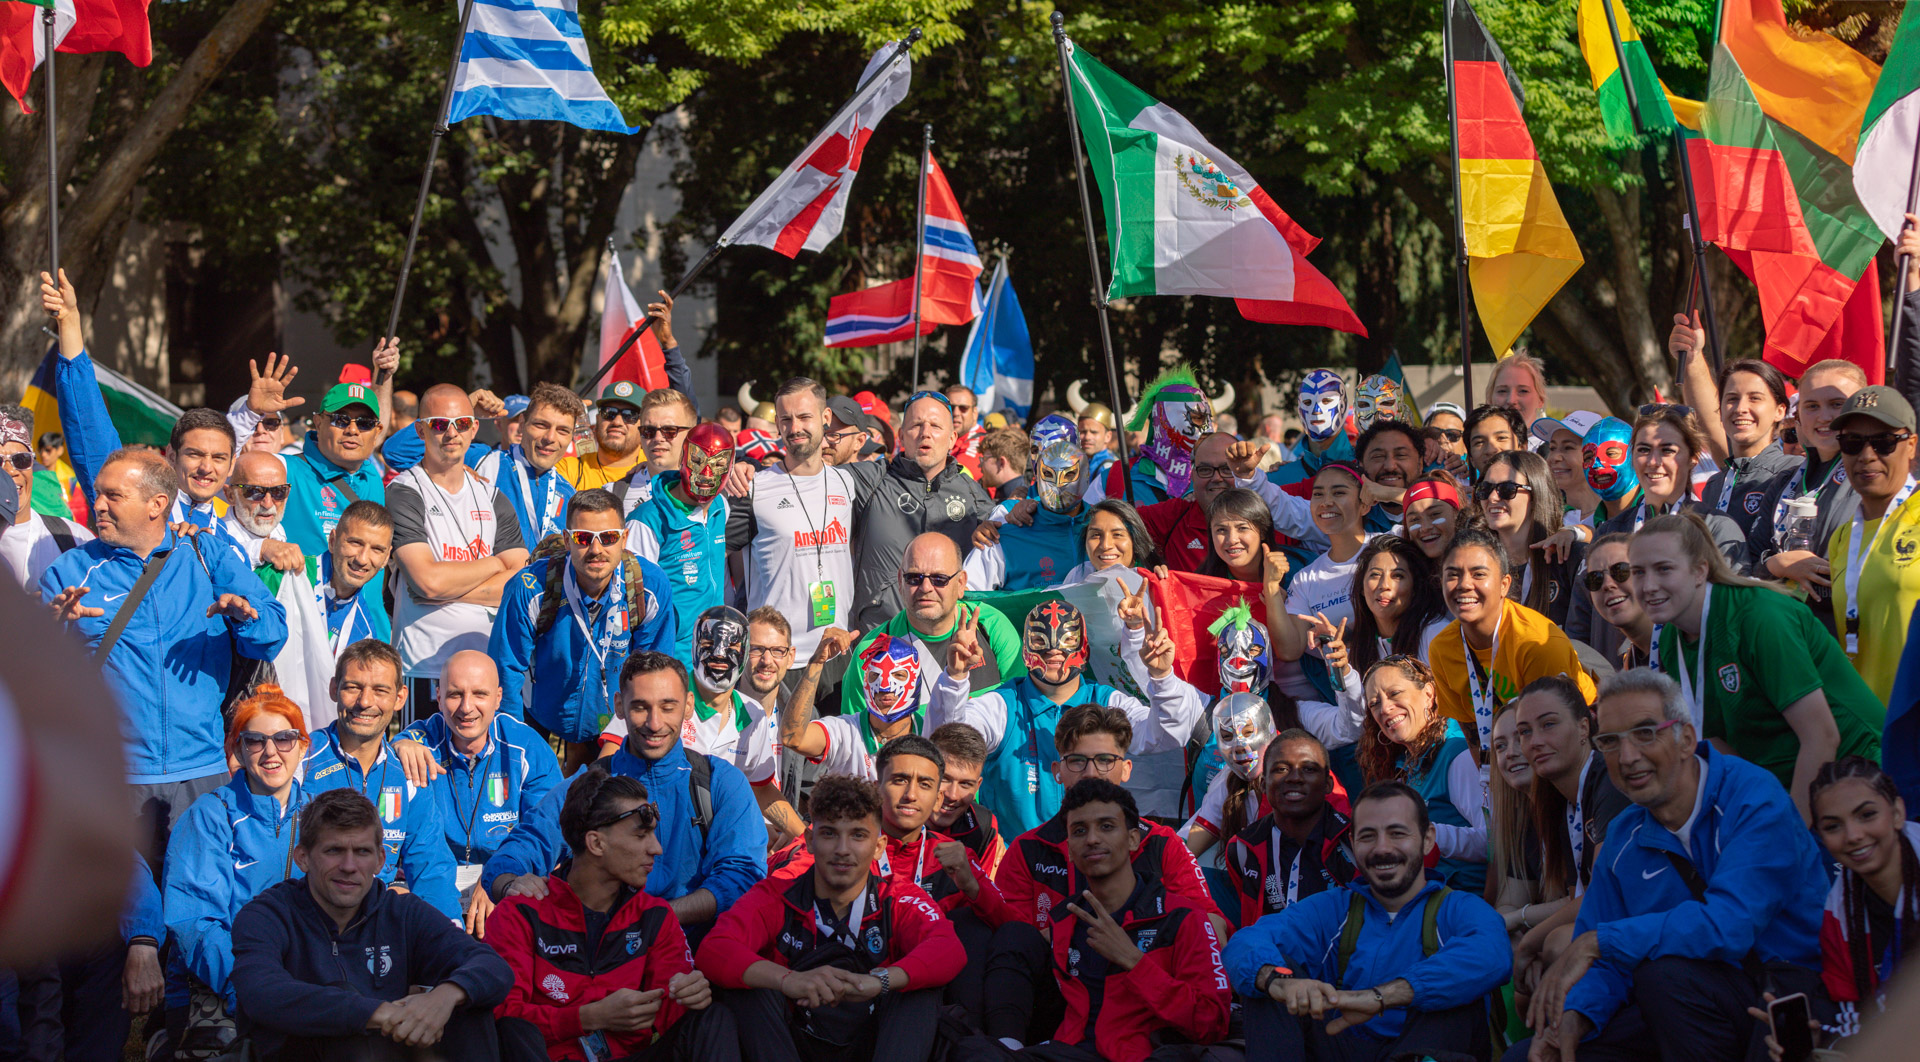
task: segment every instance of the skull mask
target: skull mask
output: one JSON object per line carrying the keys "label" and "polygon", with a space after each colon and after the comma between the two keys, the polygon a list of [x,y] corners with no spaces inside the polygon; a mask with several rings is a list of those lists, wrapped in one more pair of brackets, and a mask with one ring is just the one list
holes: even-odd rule
{"label": "skull mask", "polygon": [[[1044,681],[1057,685],[1062,683],[1086,664],[1088,657],[1084,617],[1077,608],[1062,601],[1050,601],[1033,608],[1025,619],[1022,640],[1025,665],[1031,674],[1039,675]],[[1063,664],[1056,666],[1048,665],[1048,655],[1055,651],[1064,652],[1066,658]]]}
{"label": "skull mask", "polygon": [[1399,420],[1403,389],[1396,381],[1381,375],[1369,375],[1362,380],[1355,394],[1354,407],[1354,418],[1357,429],[1364,432],[1379,420]]}
{"label": "skull mask", "polygon": [[696,501],[705,503],[718,493],[733,462],[735,445],[732,434],[715,423],[705,423],[696,426],[687,432],[682,444],[680,471],[686,490]]}
{"label": "skull mask", "polygon": [[1607,417],[1592,426],[1583,438],[1583,458],[1588,484],[1602,500],[1612,502],[1628,497],[1638,486],[1638,479],[1630,461],[1632,428],[1619,418]]}
{"label": "skull mask", "polygon": [[1212,709],[1212,721],[1221,758],[1234,773],[1245,780],[1257,775],[1262,754],[1275,735],[1274,725],[1268,704],[1263,697],[1248,693],[1233,693],[1222,698]]}
{"label": "skull mask", "polygon": [[1327,369],[1316,369],[1309,372],[1299,387],[1298,412],[1309,439],[1323,443],[1344,427],[1346,400],[1342,378],[1337,374]]}
{"label": "skull mask", "polygon": [[919,684],[920,662],[918,653],[911,641],[882,633],[876,636],[861,656],[861,680],[866,693],[869,712],[886,723],[892,723],[914,712],[919,706]]}
{"label": "skull mask", "polygon": [[1087,486],[1086,457],[1078,445],[1066,439],[1059,439],[1045,445],[1036,459],[1034,485],[1040,504],[1053,513],[1068,514],[1078,509]]}
{"label": "skull mask", "polygon": [[703,611],[696,620],[692,648],[692,676],[694,684],[703,695],[711,698],[731,692],[743,673],[750,646],[747,618],[736,609],[726,606],[716,606]]}

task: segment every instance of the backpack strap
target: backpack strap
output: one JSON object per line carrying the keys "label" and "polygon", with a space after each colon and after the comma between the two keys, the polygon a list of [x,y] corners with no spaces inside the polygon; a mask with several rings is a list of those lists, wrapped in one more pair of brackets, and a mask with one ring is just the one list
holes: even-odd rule
{"label": "backpack strap", "polygon": [[565,601],[562,579],[567,561],[564,556],[550,561],[544,574],[543,596],[534,627],[535,638],[543,636],[552,629],[559,610]]}
{"label": "backpack strap", "polygon": [[692,749],[683,749],[690,766],[689,789],[694,808],[694,824],[699,831],[704,849],[710,828],[715,818],[711,787],[712,766],[707,756]]}
{"label": "backpack strap", "polygon": [[1357,942],[1364,925],[1366,909],[1366,898],[1358,892],[1351,892],[1347,916],[1343,922],[1336,957],[1336,988],[1344,987],[1346,969],[1357,947]]}
{"label": "backpack strap", "polygon": [[1421,942],[1424,957],[1432,957],[1439,949],[1439,938],[1437,922],[1443,900],[1454,890],[1443,886],[1428,897],[1424,904]]}
{"label": "backpack strap", "polygon": [[78,543],[64,520],[45,513],[39,513],[40,520],[61,553],[75,549]]}

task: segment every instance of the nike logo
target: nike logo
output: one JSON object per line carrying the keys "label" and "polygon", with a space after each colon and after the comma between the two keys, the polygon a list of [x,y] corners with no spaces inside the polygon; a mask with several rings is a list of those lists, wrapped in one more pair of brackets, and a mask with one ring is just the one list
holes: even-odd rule
{"label": "nike logo", "polygon": [[236,861],[234,867],[236,871],[241,871],[256,864],[258,861],[257,859],[242,863]]}
{"label": "nike logo", "polygon": [[125,597],[127,593],[122,593],[116,595],[106,596],[102,598],[102,603],[110,603]]}
{"label": "nike logo", "polygon": [[1642,876],[1643,880],[1649,880],[1665,872],[1666,868],[1658,868],[1651,871],[1643,871]]}

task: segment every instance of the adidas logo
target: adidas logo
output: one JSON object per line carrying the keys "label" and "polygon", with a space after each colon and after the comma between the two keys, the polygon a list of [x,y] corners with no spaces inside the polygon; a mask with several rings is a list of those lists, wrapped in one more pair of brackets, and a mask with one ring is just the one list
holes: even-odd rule
{"label": "adidas logo", "polygon": [[792,499],[782,498],[776,507],[776,511],[780,510],[789,509],[793,507]]}

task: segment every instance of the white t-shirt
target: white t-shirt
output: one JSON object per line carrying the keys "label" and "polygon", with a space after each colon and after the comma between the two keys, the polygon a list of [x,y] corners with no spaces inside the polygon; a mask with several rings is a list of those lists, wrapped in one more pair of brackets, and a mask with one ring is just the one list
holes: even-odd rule
{"label": "white t-shirt", "polygon": [[[735,690],[738,702],[724,718],[718,713],[707,719],[700,719],[697,710],[689,710],[682,727],[681,740],[683,746],[734,765],[756,786],[774,784],[778,757],[777,722],[757,700]],[[616,712],[602,732],[602,739],[624,742],[629,732],[623,715]],[[734,713],[744,713],[745,723],[742,727]]]}
{"label": "white t-shirt", "polygon": [[814,762],[822,766],[821,774],[843,774],[869,781],[878,781],[872,752],[867,749],[862,727],[856,717],[841,715],[821,717],[811,725],[818,725],[824,730],[828,746]]}
{"label": "white t-shirt", "polygon": [[[387,485],[387,507],[395,520],[393,551],[419,541],[431,547],[436,560],[471,561],[513,549],[524,549],[517,513],[496,487],[469,469],[461,489],[448,493],[430,480],[424,468],[416,465]],[[392,625],[405,677],[437,678],[447,657],[464,649],[486,650],[496,608],[462,602],[437,604],[416,600],[401,565],[395,564],[395,604]]]}
{"label": "white t-shirt", "polygon": [[73,536],[76,546],[91,541],[95,536],[83,526],[71,520],[34,513],[24,522],[7,525],[0,533],[0,560],[8,564],[23,590],[37,586],[39,577],[61,552],[46,524],[47,519],[57,520]]}
{"label": "white t-shirt", "polygon": [[[826,625],[846,629],[854,594],[855,572],[851,541],[856,482],[849,472],[829,465],[813,476],[794,476],[777,464],[755,473],[750,508],[757,530],[748,550],[746,584],[748,611],[769,604],[791,623],[796,666],[803,666],[817,647],[821,631]],[[831,622],[813,625],[809,586],[822,580],[834,590]]]}

